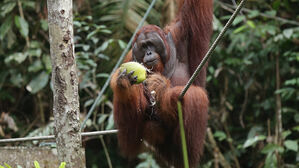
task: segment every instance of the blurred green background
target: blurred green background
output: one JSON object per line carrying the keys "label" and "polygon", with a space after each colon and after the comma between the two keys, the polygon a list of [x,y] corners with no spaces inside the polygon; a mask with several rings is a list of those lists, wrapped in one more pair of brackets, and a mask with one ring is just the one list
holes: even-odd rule
{"label": "blurred green background", "polygon": [[[207,90],[210,98],[209,121],[212,136],[206,139],[205,151],[200,166],[205,168],[229,165],[233,167],[275,167],[279,164],[291,168],[299,167],[299,151],[298,147],[299,133],[299,0],[249,0],[240,14],[236,19],[215,51],[209,62],[207,81]],[[49,44],[46,1],[34,0],[1,0],[0,5],[0,138],[8,138],[29,136],[48,135],[53,133],[51,78],[51,62],[49,54]],[[83,119],[97,96],[115,64],[149,5],[152,0],[74,0],[74,20],[75,48],[78,72],[80,83],[80,108]],[[115,135],[109,135],[101,138],[83,138],[83,144],[86,149],[86,155],[87,167],[96,168],[117,167],[136,167],[141,168],[150,167],[154,168],[159,167],[151,153],[143,153],[136,159],[129,160],[121,156],[117,147],[117,140]],[[112,112],[112,90],[107,90],[101,102],[88,122],[85,131],[106,130],[114,128]],[[154,24],[164,27],[176,14],[176,3],[172,0],[158,0],[146,21],[147,24]],[[214,0],[214,39],[231,15],[237,2],[233,0]],[[227,162],[222,162],[219,156],[223,156]],[[282,124],[282,133],[277,127]],[[279,115],[281,111],[281,121]]]}

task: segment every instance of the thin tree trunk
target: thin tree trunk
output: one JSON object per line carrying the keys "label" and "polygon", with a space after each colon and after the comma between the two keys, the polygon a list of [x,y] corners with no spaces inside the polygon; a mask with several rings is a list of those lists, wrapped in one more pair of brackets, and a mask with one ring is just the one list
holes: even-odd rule
{"label": "thin tree trunk", "polygon": [[215,158],[216,156],[215,161],[218,161],[214,163],[216,164],[215,166],[216,168],[220,166],[218,164],[219,162],[221,166],[225,168],[231,168],[230,163],[229,165],[229,161],[228,163],[225,158],[221,152],[213,136],[213,134],[211,130],[211,128],[207,128],[207,135],[209,142],[209,143],[214,151],[214,156]]}
{"label": "thin tree trunk", "polygon": [[78,81],[77,77],[74,51],[73,32],[73,27],[72,0],[47,0],[48,10],[49,37],[50,41],[50,49],[52,65],[52,81],[54,90],[53,93],[54,99],[53,110],[55,121],[55,134],[58,153],[60,161],[65,161],[68,168],[85,168],[85,163],[84,152],[82,148],[80,132],[79,111]]}
{"label": "thin tree trunk", "polygon": [[[281,99],[280,94],[276,94],[276,123],[275,136],[275,140],[277,145],[282,146],[282,118],[281,109],[282,111]],[[279,90],[280,88],[280,75],[279,70],[280,72],[279,65],[279,54],[277,54],[276,57],[276,90]],[[282,162],[280,154],[276,150],[277,162],[277,166],[278,168],[282,167]]]}

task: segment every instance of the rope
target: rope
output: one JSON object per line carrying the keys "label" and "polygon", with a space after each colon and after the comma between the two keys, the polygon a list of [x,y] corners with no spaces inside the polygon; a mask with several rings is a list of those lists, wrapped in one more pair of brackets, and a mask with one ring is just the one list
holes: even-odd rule
{"label": "rope", "polygon": [[102,101],[102,97],[104,93],[109,85],[109,83],[112,77],[112,75],[117,69],[122,62],[126,54],[131,46],[133,41],[136,34],[143,24],[149,13],[153,7],[156,1],[157,0],[153,0],[150,5],[141,21],[140,22],[134,33],[131,38],[125,49],[122,53],[117,63],[113,69],[110,75],[106,81],[106,82],[101,90],[93,104],[83,122],[81,126],[81,131],[85,126],[87,121],[91,115],[97,105]]}
{"label": "rope", "polygon": [[[0,139],[0,144],[2,143],[6,143],[23,142],[27,141],[42,140],[51,140],[55,139],[55,137],[54,135],[51,135],[47,136],[42,136],[32,137],[18,138],[4,139]],[[118,130],[105,130],[107,131],[103,131],[87,132],[82,132],[81,135],[83,137],[96,136],[101,135],[114,134],[118,132]]]}
{"label": "rope", "polygon": [[208,51],[199,65],[196,69],[195,71],[182,91],[179,96],[179,100],[181,100],[193,82],[200,71],[211,55],[215,49],[219,42],[223,37],[225,32],[226,32],[228,28],[232,23],[237,15],[240,11],[241,9],[244,5],[246,1],[247,0],[242,0],[238,6],[235,11],[232,15],[229,20],[224,27],[212,45],[209,49]]}

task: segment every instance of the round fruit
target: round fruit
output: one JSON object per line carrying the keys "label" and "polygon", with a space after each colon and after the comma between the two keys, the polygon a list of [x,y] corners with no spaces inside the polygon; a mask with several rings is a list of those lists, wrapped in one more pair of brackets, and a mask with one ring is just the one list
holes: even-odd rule
{"label": "round fruit", "polygon": [[126,72],[127,74],[131,72],[131,71],[135,71],[134,72],[132,76],[134,77],[137,76],[137,82],[136,82],[137,84],[143,82],[146,78],[146,67],[145,67],[142,65],[136,62],[129,62],[125,63],[120,66],[120,70],[121,72],[125,70],[123,69],[126,69]]}

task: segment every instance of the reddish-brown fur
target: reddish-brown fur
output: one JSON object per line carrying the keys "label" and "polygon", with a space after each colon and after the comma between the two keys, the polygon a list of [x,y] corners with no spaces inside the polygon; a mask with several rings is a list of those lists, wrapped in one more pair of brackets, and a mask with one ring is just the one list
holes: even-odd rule
{"label": "reddish-brown fur", "polygon": [[[119,70],[112,76],[111,87],[114,93],[114,117],[117,128],[119,129],[118,136],[119,145],[123,154],[128,157],[134,157],[144,149],[144,145],[143,141],[145,141],[153,147],[157,155],[166,160],[169,166],[173,165],[178,168],[183,167],[183,161],[182,157],[180,135],[177,112],[177,103],[178,97],[188,79],[202,59],[208,48],[210,37],[212,30],[212,0],[187,0],[184,2],[180,0],[179,13],[176,20],[164,29],[164,32],[158,27],[150,25],[142,28],[135,38],[135,42],[140,33],[158,32],[165,44],[168,55],[170,57],[168,44],[165,37],[168,32],[172,33],[177,53],[177,58],[180,63],[176,68],[172,77],[167,78],[160,74],[163,70],[165,64],[159,58],[159,62],[154,68],[154,74],[150,75],[146,80],[146,85],[142,84],[137,84],[131,85],[128,79],[124,78],[119,78]],[[206,71],[204,67],[194,85],[191,86],[182,100],[184,122],[190,167],[195,167],[199,161],[200,157],[202,153],[207,121],[207,114],[209,101],[205,89]],[[145,88],[150,91],[154,90],[157,93],[155,97],[157,102],[156,108],[153,114],[148,113],[149,103],[145,93]],[[124,62],[132,61],[132,52],[131,50]]]}
{"label": "reddish-brown fur", "polygon": [[[181,22],[182,26],[175,26],[176,22],[171,24],[170,27],[166,27],[167,30],[172,32],[177,48],[180,47],[178,43],[187,37],[188,39],[187,49],[188,53],[189,69],[190,73],[193,73],[198,65],[200,63],[208,49],[209,45],[210,37],[212,33],[213,6],[213,0],[183,0],[178,3],[181,5],[178,17],[176,18]],[[206,73],[206,69],[207,63],[204,69],[203,68],[194,83],[200,86],[205,87]],[[181,2],[184,1],[184,3]]]}

